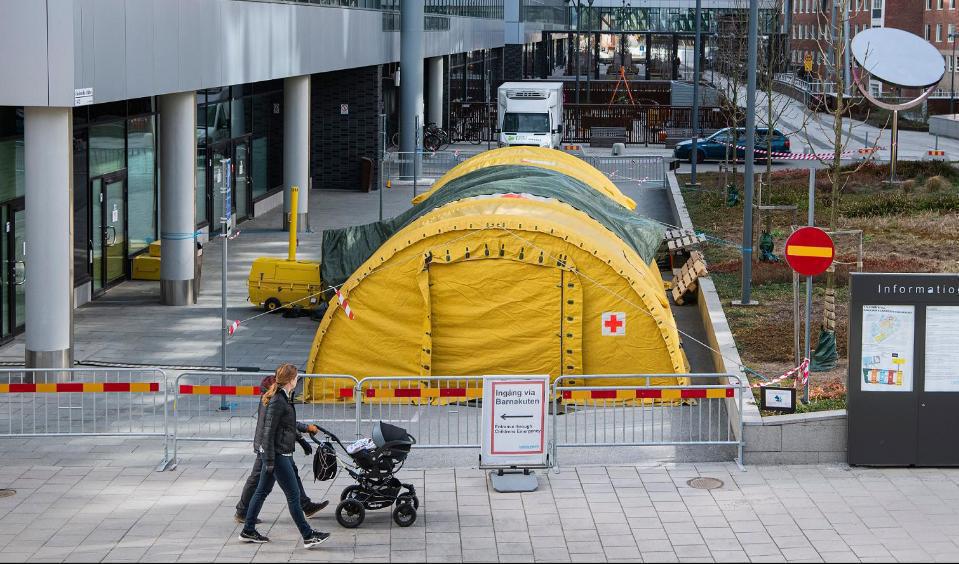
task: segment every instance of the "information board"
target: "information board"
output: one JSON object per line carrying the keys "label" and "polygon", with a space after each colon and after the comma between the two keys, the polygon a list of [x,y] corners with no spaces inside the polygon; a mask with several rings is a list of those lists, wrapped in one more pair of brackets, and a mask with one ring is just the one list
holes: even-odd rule
{"label": "information board", "polygon": [[959,392],[959,306],[927,306],[926,311],[925,376],[924,390],[928,392]]}
{"label": "information board", "polygon": [[548,468],[548,453],[547,446],[548,426],[549,376],[507,376],[484,376],[484,384],[482,418],[483,423],[481,468]]}

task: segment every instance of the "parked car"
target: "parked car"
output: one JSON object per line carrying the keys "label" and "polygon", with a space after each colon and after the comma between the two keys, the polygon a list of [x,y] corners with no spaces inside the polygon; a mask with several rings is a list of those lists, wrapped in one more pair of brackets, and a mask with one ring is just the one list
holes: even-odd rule
{"label": "parked car", "polygon": [[[705,138],[697,140],[697,162],[704,162],[709,160],[720,161],[725,160],[727,156],[727,146],[733,144],[732,128],[724,128]],[[769,132],[768,128],[756,128],[756,134],[755,145],[756,149],[755,156],[756,160],[765,160],[768,145],[767,136]],[[775,128],[772,132],[772,153],[791,153],[789,138]],[[676,143],[674,154],[675,158],[691,162],[691,153],[692,139]],[[738,160],[742,161],[745,156],[745,128],[738,128],[736,138]],[[777,160],[775,155],[772,160]]]}

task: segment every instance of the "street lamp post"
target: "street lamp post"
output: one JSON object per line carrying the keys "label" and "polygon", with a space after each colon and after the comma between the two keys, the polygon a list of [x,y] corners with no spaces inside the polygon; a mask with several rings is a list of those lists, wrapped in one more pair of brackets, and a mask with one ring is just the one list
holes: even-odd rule
{"label": "street lamp post", "polygon": [[592,7],[595,0],[587,0],[588,7],[587,16],[587,61],[588,61],[586,70],[587,72],[586,78],[587,92],[587,103],[591,103],[591,77],[592,73],[591,69],[591,65],[594,64],[593,58],[592,41],[592,33],[591,29],[592,25]]}
{"label": "street lamp post", "polygon": [[692,139],[690,156],[691,172],[689,186],[697,186],[697,180],[696,175],[697,171],[698,151],[699,121],[699,94],[701,67],[701,26],[702,4],[701,0],[696,0],[695,13],[694,67],[693,86],[693,97],[691,122],[692,128]]}
{"label": "street lamp post", "polygon": [[953,44],[952,57],[949,70],[951,75],[950,88],[950,114],[955,115],[955,90],[954,85],[955,81],[956,61],[956,40],[959,36],[959,32],[954,32],[948,33],[948,37]]}
{"label": "street lamp post", "polygon": [[581,0],[576,0],[576,24],[575,67],[576,77],[575,81],[576,87],[576,93],[575,100],[577,105],[580,104],[580,77],[581,71],[580,67],[581,61],[581,54],[580,43],[581,39],[580,35],[581,17],[581,10],[582,4]]}

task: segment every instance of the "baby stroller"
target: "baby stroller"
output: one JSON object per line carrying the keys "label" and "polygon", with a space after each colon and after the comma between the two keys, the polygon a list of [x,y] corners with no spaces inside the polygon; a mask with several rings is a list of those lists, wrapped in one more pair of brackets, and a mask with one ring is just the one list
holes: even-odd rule
{"label": "baby stroller", "polygon": [[[314,475],[317,480],[330,480],[335,477],[339,461],[357,483],[346,487],[341,494],[341,501],[335,511],[337,521],[345,528],[355,528],[363,524],[366,510],[377,510],[395,505],[392,515],[394,522],[400,527],[410,527],[415,521],[419,502],[412,484],[402,483],[394,476],[403,466],[412,446],[416,441],[406,430],[380,421],[374,426],[370,448],[355,448],[356,444],[347,447],[332,433],[321,427],[318,429],[329,438],[316,451],[314,457]],[[335,442],[350,460],[340,459],[330,440]]]}

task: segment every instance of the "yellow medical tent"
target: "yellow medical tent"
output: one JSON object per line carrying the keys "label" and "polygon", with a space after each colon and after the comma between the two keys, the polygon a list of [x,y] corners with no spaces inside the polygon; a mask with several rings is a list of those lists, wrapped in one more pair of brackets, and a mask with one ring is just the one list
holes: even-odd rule
{"label": "yellow medical tent", "polygon": [[[463,174],[394,220],[325,233],[323,263],[333,262],[327,283],[338,285],[354,316],[349,318],[334,296],[312,343],[307,366],[308,373],[349,374],[359,378],[371,376],[410,376],[414,378],[494,374],[549,374],[553,377],[587,374],[651,374],[688,373],[688,367],[654,258],[662,237],[662,226],[631,213],[612,196],[573,176],[524,164],[481,167]],[[336,385],[306,390],[307,401],[334,401]],[[653,385],[676,385],[685,379],[653,379]],[[590,380],[590,385],[604,385],[604,381]],[[645,377],[632,383],[643,386]]]}
{"label": "yellow medical tent", "polygon": [[607,176],[581,159],[564,152],[547,148],[526,146],[506,147],[484,152],[464,161],[451,169],[444,175],[434,182],[430,190],[413,198],[412,203],[416,204],[421,203],[452,181],[474,171],[489,167],[512,165],[535,167],[557,171],[581,181],[630,210],[635,210],[636,204],[632,199],[624,195]]}

